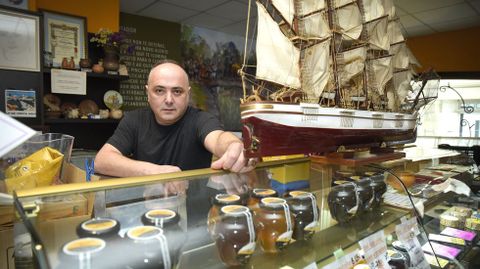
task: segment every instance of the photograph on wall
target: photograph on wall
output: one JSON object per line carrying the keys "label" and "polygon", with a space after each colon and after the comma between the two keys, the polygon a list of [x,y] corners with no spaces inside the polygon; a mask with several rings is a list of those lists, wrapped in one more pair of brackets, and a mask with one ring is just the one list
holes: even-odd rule
{"label": "photograph on wall", "polygon": [[243,57],[244,38],[242,37],[197,27],[192,27],[183,25],[182,29],[181,50],[184,67],[189,76],[192,89],[192,105],[215,115],[221,120],[226,130],[233,131],[241,131],[240,111],[239,107],[240,103],[240,98],[243,98],[243,91],[240,77],[237,72],[242,67]]}
{"label": "photograph on wall", "polygon": [[5,109],[7,114],[13,117],[26,118],[36,118],[36,94],[34,90],[30,90],[26,91],[25,90],[5,89]]}

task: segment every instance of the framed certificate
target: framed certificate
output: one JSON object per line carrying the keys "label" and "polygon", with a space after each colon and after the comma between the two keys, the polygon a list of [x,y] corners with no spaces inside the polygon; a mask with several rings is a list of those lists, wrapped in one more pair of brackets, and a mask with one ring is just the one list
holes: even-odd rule
{"label": "framed certificate", "polygon": [[15,10],[0,8],[0,69],[5,69],[40,72],[40,44],[39,17],[37,16]]}
{"label": "framed certificate", "polygon": [[87,43],[86,18],[72,15],[59,13],[46,10],[42,10],[44,17],[44,49],[52,53],[53,67],[60,67],[63,59],[66,58],[70,61],[73,56],[75,67],[79,69],[79,60],[83,58],[87,58]]}

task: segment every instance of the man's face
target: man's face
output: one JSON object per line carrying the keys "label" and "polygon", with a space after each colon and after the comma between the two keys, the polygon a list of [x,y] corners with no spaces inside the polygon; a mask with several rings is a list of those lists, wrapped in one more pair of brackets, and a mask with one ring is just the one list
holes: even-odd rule
{"label": "man's face", "polygon": [[156,67],[151,71],[146,89],[149,104],[155,116],[157,122],[162,125],[171,125],[178,121],[184,114],[188,106],[189,101],[190,89],[187,74],[177,65],[169,63],[165,63]]}

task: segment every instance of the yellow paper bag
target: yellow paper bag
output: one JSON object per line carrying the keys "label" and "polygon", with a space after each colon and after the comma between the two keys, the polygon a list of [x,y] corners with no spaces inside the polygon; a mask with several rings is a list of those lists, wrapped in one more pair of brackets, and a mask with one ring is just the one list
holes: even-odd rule
{"label": "yellow paper bag", "polygon": [[51,185],[52,183],[59,174],[63,159],[63,154],[52,148],[48,147],[44,147],[25,158],[16,162],[9,167],[5,172],[6,177],[5,182],[7,188],[7,192],[11,193],[15,190],[26,189]]}

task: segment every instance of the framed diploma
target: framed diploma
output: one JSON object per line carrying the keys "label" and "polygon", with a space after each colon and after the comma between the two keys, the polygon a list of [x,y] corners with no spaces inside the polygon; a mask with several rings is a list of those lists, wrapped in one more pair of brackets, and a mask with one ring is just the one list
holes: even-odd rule
{"label": "framed diploma", "polygon": [[0,69],[5,69],[40,72],[40,44],[39,17],[28,13],[24,13],[20,11],[12,10],[4,8],[0,8]]}
{"label": "framed diploma", "polygon": [[46,10],[42,10],[44,17],[44,46],[45,50],[51,52],[53,61],[53,67],[61,67],[62,61],[65,57],[69,61],[73,58],[76,68],[79,68],[79,60],[83,58],[87,58],[87,43],[86,18],[72,15],[59,13]]}

